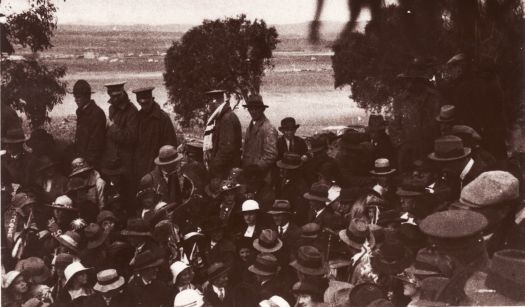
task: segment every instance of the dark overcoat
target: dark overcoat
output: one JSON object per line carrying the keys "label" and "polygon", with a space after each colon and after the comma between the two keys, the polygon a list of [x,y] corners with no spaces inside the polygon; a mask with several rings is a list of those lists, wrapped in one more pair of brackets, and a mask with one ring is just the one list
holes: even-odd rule
{"label": "dark overcoat", "polygon": [[76,110],[77,118],[77,123],[75,137],[75,144],[76,154],[86,159],[91,165],[98,166],[104,149],[106,130],[106,116],[101,108],[92,100],[84,107]]}

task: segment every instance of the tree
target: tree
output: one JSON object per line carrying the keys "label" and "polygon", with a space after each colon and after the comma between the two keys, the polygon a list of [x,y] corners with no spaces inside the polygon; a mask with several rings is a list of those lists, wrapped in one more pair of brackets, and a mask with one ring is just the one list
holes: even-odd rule
{"label": "tree", "polygon": [[[38,127],[50,119],[48,113],[53,107],[61,102],[66,93],[66,83],[60,80],[66,73],[65,67],[50,67],[38,59],[37,52],[52,48],[51,39],[56,28],[56,22],[54,15],[56,8],[50,0],[29,0],[30,9],[20,13],[15,13],[8,16],[5,24],[2,24],[2,71],[1,100],[5,103],[26,114],[32,127]],[[33,52],[32,56],[14,60],[10,56],[15,50],[14,46],[27,47]]]}
{"label": "tree", "polygon": [[371,28],[367,27],[365,33],[347,33],[339,38],[333,46],[334,54],[332,62],[336,87],[351,85],[352,98],[358,105],[372,111],[386,111],[391,114],[396,113],[394,101],[401,105],[404,101],[396,101],[396,97],[406,97],[404,88],[400,86],[400,74],[410,74],[412,70],[425,70],[433,84],[438,86],[442,84],[442,76],[446,74],[445,64],[455,53],[463,52],[469,60],[469,68],[474,74],[495,76],[501,87],[506,118],[505,122],[494,122],[493,125],[504,125],[505,130],[521,122],[522,127],[525,116],[519,117],[524,111],[522,88],[524,83],[523,52],[525,34],[523,4],[521,0],[489,0],[485,1],[471,0],[453,1],[435,0],[431,1],[399,0],[399,4],[382,8],[381,18],[378,22],[379,26]]}
{"label": "tree", "polygon": [[218,19],[213,21],[205,20],[202,25],[193,28],[186,32],[180,41],[174,42],[167,52],[165,59],[165,66],[164,81],[170,97],[170,103],[174,105],[175,112],[181,116],[183,124],[188,125],[191,119],[197,118],[201,121],[207,114],[205,92],[220,88],[227,92],[228,97],[232,97],[239,101],[247,98],[250,94],[259,93],[262,77],[266,68],[272,67],[272,53],[278,42],[278,35],[274,27],[268,27],[263,20],[247,21],[245,14],[234,18]]}

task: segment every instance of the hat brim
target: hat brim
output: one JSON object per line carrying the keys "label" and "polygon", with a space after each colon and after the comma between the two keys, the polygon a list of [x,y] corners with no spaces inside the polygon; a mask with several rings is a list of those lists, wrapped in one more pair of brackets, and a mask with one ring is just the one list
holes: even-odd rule
{"label": "hat brim", "polygon": [[449,123],[454,121],[455,120],[454,118],[446,119],[441,118],[443,117],[437,116],[436,115],[435,119],[437,122],[444,123]]}
{"label": "hat brim", "polygon": [[461,159],[467,157],[471,152],[471,148],[467,147],[464,147],[464,153],[461,155],[456,157],[446,158],[438,157],[435,152],[430,153],[428,156],[429,159],[435,161],[443,161],[441,162],[453,161]]}
{"label": "hat brim", "polygon": [[142,232],[126,230],[122,230],[120,233],[121,235],[126,236],[135,236],[150,237],[152,236],[151,232]]}
{"label": "hat brim", "polygon": [[68,285],[68,284],[73,278],[73,277],[82,272],[88,271],[92,269],[93,268],[85,268],[81,269],[72,274],[69,279],[66,280],[64,286]]}
{"label": "hat brim", "polygon": [[280,271],[278,270],[275,272],[269,272],[263,271],[257,268],[253,265],[252,264],[249,268],[248,266],[248,271],[249,271],[254,274],[264,276],[271,276],[275,275]]}
{"label": "hat brim", "polygon": [[54,237],[60,244],[74,251],[74,252],[78,253],[80,252],[79,248],[72,245],[59,236],[58,237]]}
{"label": "hat brim", "polygon": [[307,275],[318,276],[320,276],[325,275],[328,271],[328,269],[324,266],[320,268],[311,268],[302,266],[297,260],[294,260],[294,261],[290,263],[290,266],[300,272]]}
{"label": "hat brim", "polygon": [[52,208],[54,209],[67,211],[74,212],[78,212],[79,210],[78,208],[70,207],[72,208],[66,207],[57,206],[53,204],[49,205],[46,205],[44,206]]}
{"label": "hat brim", "polygon": [[396,192],[396,195],[400,196],[411,197],[417,196],[424,195],[424,192],[410,191],[400,188],[398,188]]}
{"label": "hat brim", "polygon": [[18,139],[13,139],[5,137],[2,137],[1,140],[2,143],[10,144],[23,143],[25,142],[30,139],[26,137]]}
{"label": "hat brim", "polygon": [[118,277],[120,278],[116,281],[110,284],[106,285],[101,285],[97,282],[93,287],[94,290],[100,292],[104,293],[121,288],[125,283],[125,281],[123,277],[121,276]]}
{"label": "hat brim", "polygon": [[308,200],[311,200],[323,202],[328,202],[332,201],[330,199],[317,196],[313,195],[308,192],[304,194],[303,197]]}
{"label": "hat brim", "polygon": [[267,213],[271,215],[287,214],[289,215],[293,213],[289,211],[279,210],[271,210],[267,212]]}
{"label": "hat brim", "polygon": [[72,172],[68,177],[70,177],[70,178],[76,175],[78,175],[82,173],[86,172],[93,169],[93,167],[91,166],[88,166],[84,167],[78,170]]}
{"label": "hat brim", "polygon": [[284,169],[297,169],[301,167],[302,163],[298,165],[294,165],[286,164],[280,160],[276,162],[277,167]]}
{"label": "hat brim", "polygon": [[388,175],[393,173],[397,171],[396,169],[391,169],[390,171],[384,172],[376,172],[375,170],[371,170],[369,173],[373,175],[380,176]]}
{"label": "hat brim", "polygon": [[[354,241],[349,238],[346,232],[346,229],[342,229],[344,230],[339,231],[339,237],[341,241],[342,241],[349,246],[355,249],[360,250],[364,243],[359,243]],[[372,232],[370,231],[367,239],[370,246],[372,249],[375,245],[375,238]]]}
{"label": "hat brim", "polygon": [[87,249],[94,249],[101,246],[106,240],[109,234],[108,232],[104,231],[103,231],[101,236],[95,240],[93,241],[88,241],[87,245]]}
{"label": "hat brim", "polygon": [[159,166],[168,165],[173,164],[182,160],[183,158],[184,157],[180,154],[178,154],[177,157],[172,160],[164,162],[160,161],[159,157],[157,157],[154,159],[154,163]]}
{"label": "hat brim", "polygon": [[300,124],[296,124],[295,127],[281,127],[283,126],[278,127],[278,130],[282,132],[285,131],[289,130],[286,128],[292,128],[291,130],[297,130],[300,126]]}
{"label": "hat brim", "polygon": [[259,242],[260,242],[259,238],[258,238],[254,240],[253,245],[253,246],[257,251],[265,253],[271,253],[276,252],[282,248],[283,246],[283,242],[279,239],[277,239],[277,242],[275,246],[271,248],[268,248],[261,246]]}

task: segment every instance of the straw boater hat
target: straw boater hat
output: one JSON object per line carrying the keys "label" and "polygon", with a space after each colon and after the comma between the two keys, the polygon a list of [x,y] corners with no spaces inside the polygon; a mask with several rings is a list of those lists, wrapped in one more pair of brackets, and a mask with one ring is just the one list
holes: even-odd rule
{"label": "straw boater hat", "polygon": [[73,201],[68,196],[64,195],[57,197],[55,201],[50,205],[46,205],[51,208],[56,209],[70,211],[78,211],[78,208],[73,207]]}
{"label": "straw boater hat", "polygon": [[389,175],[395,172],[397,170],[395,169],[391,168],[389,159],[384,158],[380,158],[375,160],[374,165],[374,169],[370,171],[370,174],[378,176],[382,176]]}
{"label": "straw boater hat", "polygon": [[74,262],[73,262],[65,268],[64,272],[65,278],[65,285],[67,285],[72,279],[76,274],[90,270],[92,268],[87,268],[83,266],[81,262],[77,261],[76,261]]}
{"label": "straw boater hat", "polygon": [[71,163],[71,170],[72,170],[69,176],[70,177],[72,177],[83,173],[93,169],[94,168],[90,165],[88,163],[84,158],[80,157],[74,159]]}
{"label": "straw boater hat", "polygon": [[279,239],[276,231],[271,229],[265,229],[261,231],[261,232],[258,238],[253,241],[253,247],[258,251],[262,253],[271,253],[276,252],[282,248],[283,242]]}
{"label": "straw boater hat", "polygon": [[276,274],[280,271],[280,266],[278,265],[278,261],[276,257],[272,254],[263,252],[257,255],[256,259],[253,265],[248,268],[249,271],[257,275],[264,276],[272,276]]}
{"label": "straw boater hat", "polygon": [[437,122],[448,123],[453,122],[455,119],[455,106],[451,105],[444,105],[440,107],[440,112],[436,119]]}
{"label": "straw boater hat", "polygon": [[108,270],[103,270],[97,273],[97,283],[93,287],[94,291],[105,293],[115,290],[120,289],[125,283],[124,277],[118,275],[117,271],[114,269],[106,269]]}
{"label": "straw boater hat", "polygon": [[339,234],[339,238],[346,244],[352,248],[360,250],[366,240],[372,248],[375,244],[375,238],[371,231],[370,231],[368,223],[364,220],[355,218],[350,221],[348,228],[340,231]]}
{"label": "straw boater hat", "polygon": [[329,186],[321,183],[313,183],[311,187],[309,192],[305,193],[303,196],[305,199],[310,200],[318,201],[323,203],[330,202],[330,200],[328,197]]}
{"label": "straw boater hat", "polygon": [[13,128],[7,130],[5,136],[1,138],[2,143],[10,144],[21,143],[25,142],[27,139],[25,135],[23,130],[20,128]]}
{"label": "straw boater hat", "polygon": [[62,245],[77,253],[80,251],[79,247],[81,238],[79,234],[77,232],[73,231],[65,231],[67,232],[55,238]]}
{"label": "straw boater hat", "polygon": [[284,153],[284,154],[281,160],[277,161],[276,165],[280,168],[285,169],[297,169],[297,168],[301,167],[302,163],[301,156],[297,154],[293,153]]}
{"label": "straw boater hat", "polygon": [[163,145],[159,150],[159,155],[155,158],[154,162],[155,164],[160,166],[172,164],[181,161],[183,157],[183,155],[178,152],[174,146],[168,145]]}
{"label": "straw boater hat", "polygon": [[467,147],[464,147],[463,142],[460,137],[449,135],[438,138],[434,142],[434,152],[428,155],[429,160],[444,162],[453,161],[459,160],[466,157],[471,154],[471,149]]}
{"label": "straw boater hat", "polygon": [[321,254],[318,249],[312,246],[301,246],[298,250],[296,260],[290,263],[290,267],[291,266],[298,271],[304,274],[314,276],[318,276],[325,275],[328,271]]}

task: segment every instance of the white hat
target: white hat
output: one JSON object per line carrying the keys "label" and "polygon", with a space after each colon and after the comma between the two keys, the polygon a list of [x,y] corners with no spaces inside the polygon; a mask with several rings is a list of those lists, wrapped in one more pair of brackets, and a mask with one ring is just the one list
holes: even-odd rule
{"label": "white hat", "polygon": [[11,271],[9,272],[3,276],[3,280],[2,287],[6,289],[10,287],[12,283],[21,273],[22,272],[16,271]]}
{"label": "white hat", "polygon": [[257,201],[249,199],[249,200],[244,201],[242,205],[242,212],[252,211],[259,210],[259,203],[258,205]]}
{"label": "white hat", "polygon": [[72,206],[73,202],[71,198],[65,195],[62,195],[57,197],[54,203],[58,205],[71,206]]}
{"label": "white hat", "polygon": [[68,283],[77,273],[85,271],[91,269],[85,267],[78,261],[74,262],[73,262],[66,267],[64,271],[64,273],[66,280],[65,284],[67,285]]}
{"label": "white hat", "polygon": [[328,198],[330,201],[326,203],[327,205],[333,202],[337,199],[339,198],[341,191],[341,187],[340,187],[336,185],[332,185],[328,191]]}
{"label": "white hat", "polygon": [[260,307],[290,307],[290,306],[286,300],[279,296],[272,296],[270,299],[261,301],[259,304]]}
{"label": "white hat", "polygon": [[174,300],[174,307],[202,307],[204,304],[203,298],[202,294],[198,291],[193,289],[187,289],[182,291],[177,294]]}
{"label": "white hat", "polygon": [[189,265],[181,261],[175,261],[170,267],[171,272],[173,276],[173,284],[175,284],[178,276],[181,272],[190,267],[189,266]]}
{"label": "white hat", "polygon": [[103,270],[97,273],[97,283],[93,287],[94,290],[105,293],[119,288],[123,286],[125,282],[124,278],[118,275],[117,271],[114,269],[106,269],[108,270]]}

